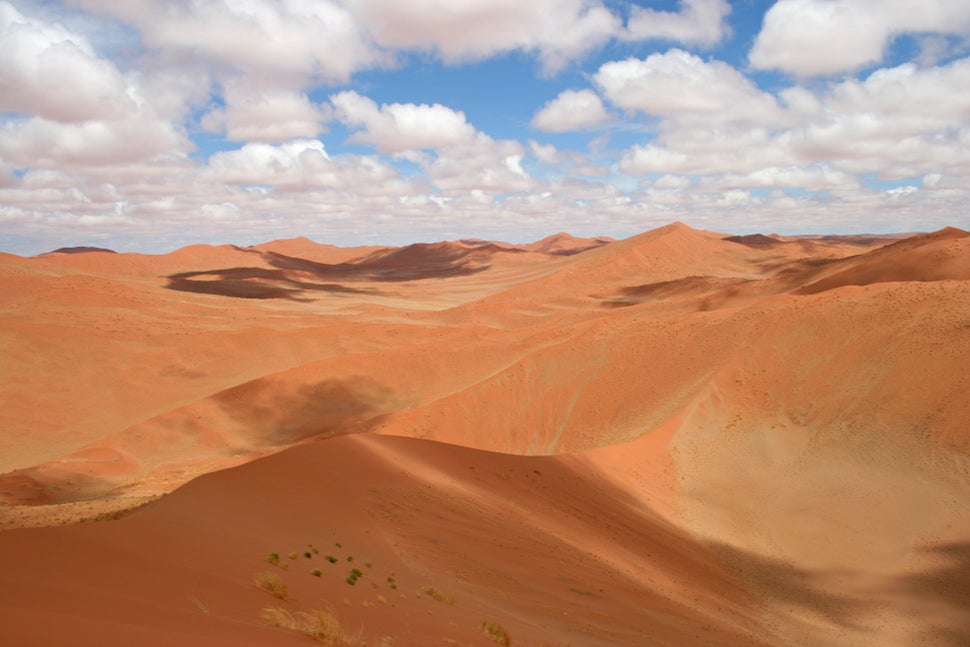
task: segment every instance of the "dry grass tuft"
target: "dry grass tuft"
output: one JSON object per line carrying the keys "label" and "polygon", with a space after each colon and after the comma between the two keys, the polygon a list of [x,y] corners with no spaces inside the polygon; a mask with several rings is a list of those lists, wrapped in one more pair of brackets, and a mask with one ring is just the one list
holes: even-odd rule
{"label": "dry grass tuft", "polygon": [[268,624],[280,628],[305,634],[320,643],[326,645],[357,644],[359,642],[346,642],[343,630],[339,620],[335,614],[330,611],[318,610],[303,612],[292,613],[280,607],[266,607],[260,611],[259,617]]}
{"label": "dry grass tuft", "polygon": [[485,634],[494,641],[504,646],[510,645],[510,635],[502,626],[497,623],[491,622],[482,622],[482,628]]}
{"label": "dry grass tuft", "polygon": [[299,627],[297,620],[289,611],[280,607],[265,607],[259,613],[259,618],[271,626],[289,630],[298,631]]}
{"label": "dry grass tuft", "polygon": [[454,600],[448,598],[442,593],[434,587],[429,585],[421,586],[420,592],[439,602],[446,602],[450,604],[454,604]]}
{"label": "dry grass tuft", "polygon": [[344,642],[344,634],[339,620],[336,615],[329,611],[315,610],[308,612],[301,612],[296,615],[301,625],[301,631],[315,640],[326,645],[337,645]]}
{"label": "dry grass tuft", "polygon": [[268,572],[263,572],[255,576],[254,583],[258,588],[268,592],[279,599],[283,600],[287,600],[289,596],[288,592],[288,588],[286,584],[278,575]]}

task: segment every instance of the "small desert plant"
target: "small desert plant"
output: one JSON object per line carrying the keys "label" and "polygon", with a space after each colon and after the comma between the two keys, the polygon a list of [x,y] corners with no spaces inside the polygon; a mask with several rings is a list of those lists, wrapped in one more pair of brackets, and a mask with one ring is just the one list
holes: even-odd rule
{"label": "small desert plant", "polygon": [[273,573],[265,572],[255,576],[254,583],[257,587],[268,592],[278,598],[284,600],[288,599],[288,589],[286,583],[277,575]]}
{"label": "small desert plant", "polygon": [[365,567],[370,568],[374,567],[372,566],[374,565],[370,562],[365,562]]}
{"label": "small desert plant", "polygon": [[426,595],[437,601],[442,602],[446,600],[446,597],[442,593],[432,586],[426,585],[420,589],[421,593]]}
{"label": "small desert plant", "polygon": [[330,611],[315,610],[307,612],[298,612],[294,614],[280,607],[268,607],[260,610],[259,617],[272,626],[303,633],[324,645],[337,645],[342,643],[344,639],[343,631],[338,618]]}
{"label": "small desert plant", "polygon": [[336,615],[329,611],[315,610],[297,615],[301,625],[301,630],[310,637],[326,645],[334,645],[341,644],[344,639],[342,627]]}
{"label": "small desert plant", "polygon": [[294,551],[288,554],[288,557],[292,560],[296,560],[298,557],[298,553]]}
{"label": "small desert plant", "polygon": [[321,577],[322,575],[322,571],[318,569],[314,569],[311,573],[313,576],[317,577]]}
{"label": "small desert plant", "polygon": [[494,641],[504,646],[510,645],[510,637],[507,631],[499,623],[484,621],[481,626],[485,634]]}
{"label": "small desert plant", "polygon": [[346,559],[347,562],[353,562],[353,558],[354,559],[352,555],[349,555]]}
{"label": "small desert plant", "polygon": [[277,565],[279,564],[280,558],[279,554],[275,552],[272,552],[267,556],[266,561],[272,564]]}
{"label": "small desert plant", "polygon": [[328,554],[324,556],[326,560],[331,563],[337,563],[338,559],[334,556],[330,554]]}
{"label": "small desert plant", "polygon": [[353,568],[350,572],[345,581],[349,584],[355,585],[357,580],[364,574],[359,568]]}
{"label": "small desert plant", "polygon": [[298,624],[296,618],[288,611],[280,607],[265,607],[259,613],[259,618],[272,626],[290,630],[298,630]]}
{"label": "small desert plant", "polygon": [[308,551],[307,551],[305,552],[304,553],[304,557],[308,559],[312,558],[312,553]]}

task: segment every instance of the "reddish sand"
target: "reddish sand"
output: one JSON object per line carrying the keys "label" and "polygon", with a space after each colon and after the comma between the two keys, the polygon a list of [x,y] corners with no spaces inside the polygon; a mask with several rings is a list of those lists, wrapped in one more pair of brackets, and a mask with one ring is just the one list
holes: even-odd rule
{"label": "reddish sand", "polygon": [[[271,626],[260,611],[277,605],[291,613],[328,608],[342,621],[348,645],[494,645],[481,624],[501,624],[515,645],[970,645],[970,234],[954,229],[903,238],[730,236],[675,224],[624,240],[578,239],[561,233],[530,245],[469,241],[345,250],[297,238],[248,248],[196,246],[159,256],[88,251],[23,258],[0,253],[0,429],[0,645],[308,645],[299,631]],[[263,571],[279,575],[289,587],[288,600],[277,600],[252,582]]]}

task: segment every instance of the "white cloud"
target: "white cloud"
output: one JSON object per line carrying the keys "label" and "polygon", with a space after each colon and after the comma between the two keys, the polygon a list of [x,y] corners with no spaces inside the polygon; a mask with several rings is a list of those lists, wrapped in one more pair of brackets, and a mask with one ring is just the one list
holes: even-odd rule
{"label": "white cloud", "polygon": [[348,0],[348,5],[381,45],[392,49],[433,51],[448,63],[482,60],[500,53],[517,50],[537,53],[544,69],[551,73],[559,70],[566,64],[603,45],[619,32],[621,21],[597,0],[531,0],[527,2],[512,2],[508,0],[464,0],[460,2],[442,2],[438,0],[410,0],[406,2],[383,0]]}
{"label": "white cloud", "polygon": [[881,61],[891,40],[902,33],[934,33],[970,36],[970,4],[963,0],[927,0],[917,3],[906,0],[885,0],[878,2],[867,0],[780,0],[766,12],[763,25],[750,53],[750,62],[755,69],[775,69],[801,76],[831,75],[853,70]]}
{"label": "white cloud", "polygon": [[328,155],[322,142],[318,140],[296,140],[277,145],[262,143],[250,143],[237,150],[217,153],[210,158],[207,171],[211,180],[232,185],[268,185],[290,191],[326,188],[363,191],[367,183],[383,183],[397,179],[397,173],[390,167],[370,157],[342,156],[335,161]]}
{"label": "white cloud", "polygon": [[[745,102],[728,97],[761,92],[726,72],[719,87],[709,76],[714,67],[687,55],[691,71],[668,83],[654,72],[659,67],[665,71],[671,66],[636,60],[604,65],[596,78],[606,89],[607,95],[629,110],[640,110],[659,118],[651,127],[656,134],[651,141],[631,147],[620,160],[620,171],[635,175],[666,173],[706,176],[708,184],[731,187],[792,187],[811,191],[858,187],[857,174],[867,173],[891,181],[947,170],[963,173],[970,172],[970,153],[964,145],[970,131],[970,59],[961,59],[943,66],[922,69],[913,64],[878,70],[862,80],[849,79],[813,89],[797,86],[780,92],[781,102]],[[707,102],[733,104],[725,114],[701,118]],[[653,96],[648,90],[669,91],[680,83],[684,89],[670,99]]]}
{"label": "white cloud", "polygon": [[566,132],[586,129],[601,125],[609,119],[609,115],[603,105],[598,95],[589,89],[582,90],[565,90],[554,99],[547,103],[537,112],[532,121],[532,127],[548,132]]}
{"label": "white cloud", "polygon": [[331,97],[337,119],[348,126],[364,128],[351,135],[351,141],[373,144],[379,152],[389,154],[454,145],[472,141],[476,132],[473,126],[468,123],[464,113],[439,104],[386,104],[379,106],[372,100],[353,91],[345,91]]}
{"label": "white cloud", "polygon": [[88,121],[77,123],[62,123],[38,117],[22,121],[7,122],[0,127],[0,157],[21,167],[48,168],[112,164],[137,161],[161,155],[179,154],[190,149],[192,144],[171,123],[157,119],[150,115],[136,114],[123,119],[114,121]]}
{"label": "white cloud", "polygon": [[875,114],[886,121],[901,118],[940,120],[940,125],[970,117],[970,59],[964,58],[946,65],[921,69],[911,63],[875,71],[863,81],[849,79],[831,86],[826,96],[826,108],[841,113],[853,112]]}
{"label": "white cloud", "polygon": [[661,189],[685,189],[690,187],[693,183],[690,178],[680,175],[675,175],[665,174],[652,183],[652,186]]}
{"label": "white cloud", "polygon": [[310,79],[344,82],[356,71],[386,62],[386,57],[367,38],[353,13],[343,3],[332,0],[212,0],[204,2],[170,2],[162,0],[75,0],[84,8],[112,16],[137,27],[146,46],[203,57],[217,66],[271,80],[278,85],[287,80],[294,84]]}
{"label": "white cloud", "polygon": [[479,132],[472,141],[439,149],[435,158],[425,164],[425,171],[433,184],[446,194],[476,191],[491,195],[532,188],[534,182],[521,166],[521,161],[526,152],[525,147],[517,141],[507,140],[495,140]]}
{"label": "white cloud", "polygon": [[715,188],[729,190],[740,188],[795,188],[806,191],[823,191],[835,189],[851,189],[859,187],[859,183],[855,177],[824,164],[781,167],[765,167],[743,175],[730,173],[705,179],[700,185],[705,188]]}
{"label": "white cloud", "polygon": [[681,8],[679,12],[660,11],[634,6],[629,17],[625,38],[635,40],[657,39],[704,46],[712,46],[721,41],[730,31],[725,19],[731,12],[731,7],[727,0],[680,0]]}
{"label": "white cloud", "polygon": [[234,141],[280,141],[303,137],[314,137],[324,130],[324,124],[331,119],[332,111],[329,104],[313,104],[305,93],[284,89],[254,87],[243,80],[237,79],[225,84],[223,97],[226,107],[212,111],[205,116],[202,122],[203,127],[213,132],[225,133],[227,138]]}
{"label": "white cloud", "polygon": [[701,119],[708,124],[713,122],[726,123],[738,121],[755,124],[771,123],[778,120],[781,114],[774,97],[760,90],[754,83],[728,64],[720,61],[707,62],[695,55],[676,49],[661,54],[653,54],[644,59],[630,58],[626,60],[604,63],[594,76],[594,81],[611,102],[627,111],[678,119]]}
{"label": "white cloud", "polygon": [[113,64],[99,57],[85,38],[61,26],[26,17],[8,2],[0,2],[0,87],[0,110],[36,116],[63,122],[76,122],[93,119],[118,117],[131,109],[132,103],[126,92],[127,85],[123,76]]}
{"label": "white cloud", "polygon": [[0,110],[23,114],[0,123],[0,158],[18,167],[50,169],[137,162],[156,157],[185,155],[193,146],[182,129],[181,120],[187,112],[187,97],[201,98],[208,83],[207,77],[192,73],[191,65],[184,74],[172,74],[165,70],[123,73],[111,62],[99,56],[87,39],[60,24],[21,14],[10,3],[0,2],[0,47],[5,53],[0,59]]}

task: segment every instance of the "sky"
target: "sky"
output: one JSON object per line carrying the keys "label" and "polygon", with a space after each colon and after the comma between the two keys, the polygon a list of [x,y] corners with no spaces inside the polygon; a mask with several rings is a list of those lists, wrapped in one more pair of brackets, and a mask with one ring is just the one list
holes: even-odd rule
{"label": "sky", "polygon": [[950,225],[970,230],[970,3],[966,0],[642,0],[0,0],[0,250],[26,256],[76,244],[158,254],[195,243],[248,245],[297,235],[336,245],[394,245],[470,237],[526,243],[563,230],[578,236],[630,236],[675,221],[722,233],[873,233],[931,231]]}

